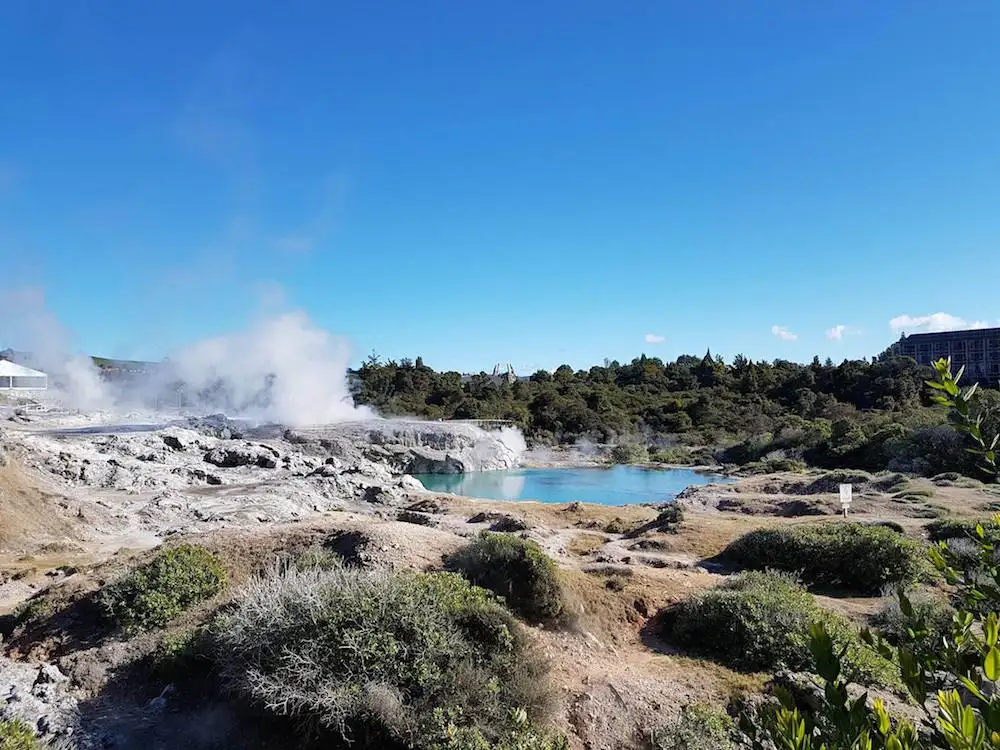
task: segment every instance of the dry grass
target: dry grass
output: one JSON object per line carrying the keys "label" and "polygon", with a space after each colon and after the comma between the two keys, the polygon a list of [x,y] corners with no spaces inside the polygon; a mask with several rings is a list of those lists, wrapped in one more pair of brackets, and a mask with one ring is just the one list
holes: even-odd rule
{"label": "dry grass", "polygon": [[591,555],[608,543],[609,538],[601,535],[588,533],[581,533],[572,537],[569,542],[565,545],[565,549],[568,553],[582,557]]}

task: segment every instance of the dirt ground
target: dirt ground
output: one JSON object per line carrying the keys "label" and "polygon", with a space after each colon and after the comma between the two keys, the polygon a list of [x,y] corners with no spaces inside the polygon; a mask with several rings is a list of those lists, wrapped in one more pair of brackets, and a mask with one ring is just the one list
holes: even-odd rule
{"label": "dirt ground", "polygon": [[[220,555],[235,586],[278,556],[324,544],[360,564],[425,570],[441,568],[444,558],[482,530],[514,517],[560,566],[573,609],[573,626],[564,630],[531,629],[551,663],[551,678],[561,697],[554,724],[569,736],[573,748],[640,748],[644,737],[688,702],[724,705],[737,695],[760,690],[767,677],[736,673],[720,665],[679,655],[656,635],[656,613],[663,607],[719,582],[726,571],[711,560],[732,540],[751,529],[772,525],[840,521],[836,490],[822,491],[822,473],[767,475],[741,478],[734,485],[701,487],[678,500],[685,506],[685,519],[669,533],[652,525],[660,511],[652,507],[496,502],[413,491],[406,501],[421,523],[396,520],[400,508],[382,508],[375,512],[333,512],[293,522],[175,537],[195,541]],[[113,552],[87,546],[86,519],[74,518],[71,503],[8,458],[0,469],[0,615],[32,605],[38,614],[28,625],[6,635],[2,650],[12,658],[54,661],[73,679],[83,694],[98,696],[116,671],[153,651],[165,634],[149,634],[129,643],[97,644],[87,637],[88,622],[78,606],[103,583],[151,553],[141,544]],[[983,517],[1000,498],[991,487],[948,479],[899,478],[880,490],[862,482],[850,515],[858,521],[895,521],[910,535],[919,539],[931,517]],[[859,619],[878,608],[878,599],[822,599],[820,603]],[[193,627],[218,601],[187,614],[167,632]],[[160,686],[142,685],[135,688],[142,695]]]}

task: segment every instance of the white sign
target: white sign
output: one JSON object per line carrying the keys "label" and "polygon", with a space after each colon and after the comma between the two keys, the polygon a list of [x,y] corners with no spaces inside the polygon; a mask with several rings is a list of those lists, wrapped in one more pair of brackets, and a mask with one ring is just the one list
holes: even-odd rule
{"label": "white sign", "polygon": [[853,489],[851,484],[840,484],[839,486],[840,502],[843,508],[845,517],[847,517],[849,507],[852,501],[852,491]]}

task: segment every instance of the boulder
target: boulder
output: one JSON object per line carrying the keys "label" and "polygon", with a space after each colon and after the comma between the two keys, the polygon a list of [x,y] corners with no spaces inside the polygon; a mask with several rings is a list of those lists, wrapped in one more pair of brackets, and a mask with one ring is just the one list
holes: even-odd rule
{"label": "boulder", "polygon": [[465,466],[461,461],[448,455],[434,451],[413,449],[410,460],[405,469],[406,474],[460,474],[465,472]]}
{"label": "boulder", "polygon": [[68,691],[69,680],[56,666],[49,664],[33,665],[23,662],[15,662],[0,655],[0,721],[20,719],[34,729],[42,740],[50,741],[54,744],[66,743],[79,727],[79,709],[77,701]]}
{"label": "boulder", "polygon": [[272,469],[277,467],[280,454],[267,446],[246,444],[233,446],[218,446],[207,452],[203,458],[206,462],[221,468],[235,468],[245,466],[253,466]]}
{"label": "boulder", "polygon": [[402,510],[396,516],[397,520],[409,523],[426,526],[437,526],[438,520],[425,513],[408,510]]}
{"label": "boulder", "polygon": [[393,505],[398,499],[392,491],[382,486],[374,485],[365,488],[363,492],[363,500],[368,503],[380,505]]}

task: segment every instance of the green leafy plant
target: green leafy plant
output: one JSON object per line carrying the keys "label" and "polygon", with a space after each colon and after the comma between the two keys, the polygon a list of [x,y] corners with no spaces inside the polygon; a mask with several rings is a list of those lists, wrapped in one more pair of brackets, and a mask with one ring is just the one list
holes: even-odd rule
{"label": "green leafy plant", "polygon": [[663,614],[663,634],[666,640],[694,653],[710,657],[732,668],[751,672],[786,668],[798,671],[810,669],[812,665],[808,642],[811,622],[822,621],[845,650],[845,658],[852,676],[865,683],[892,684],[895,680],[891,664],[863,644],[854,628],[839,616],[819,608],[814,598],[788,574],[750,571],[733,576],[716,588],[700,593],[669,608]]}
{"label": "green leafy plant", "polygon": [[647,463],[650,459],[650,455],[646,446],[642,444],[633,442],[623,442],[613,447],[610,453],[610,461],[615,464],[626,464]]}
{"label": "green leafy plant", "polygon": [[556,624],[562,620],[566,613],[565,597],[556,565],[536,543],[510,534],[483,532],[475,541],[448,558],[445,566],[450,570],[459,573],[473,584],[489,590],[501,596],[512,610],[530,622]]}
{"label": "green leafy plant", "polygon": [[757,570],[773,569],[796,573],[805,584],[840,588],[863,594],[878,594],[887,585],[912,583],[926,567],[918,544],[885,527],[851,522],[823,522],[757,530],[748,533],[731,543],[722,554],[723,558],[743,568]]}
{"label": "green leafy plant", "polygon": [[[843,667],[843,654],[821,622],[811,625],[810,644],[818,672],[825,681],[823,700],[809,709],[794,704],[789,695],[779,695],[780,702],[742,715],[741,724],[756,749],[763,750],[995,750],[1000,747],[1000,576],[995,536],[980,522],[969,537],[975,564],[970,564],[970,553],[956,553],[945,538],[929,549],[930,562],[953,590],[953,599],[957,604],[949,632],[942,634],[935,648],[912,647],[925,642],[933,627],[928,611],[914,604],[902,589],[897,594],[906,636],[895,651],[901,680],[912,700],[925,714],[918,724],[891,715],[879,699],[868,705],[866,695],[850,698]],[[927,383],[935,392],[934,401],[950,408],[949,418],[958,431],[972,437],[970,452],[979,459],[981,468],[996,478],[996,438],[983,438],[981,413],[972,417],[977,388],[959,389],[960,372],[952,378],[948,359],[935,364],[936,379]],[[894,651],[883,635],[865,631],[864,638],[870,647],[887,656]]]}
{"label": "green leafy plant", "polygon": [[219,559],[203,548],[195,545],[184,544],[160,552],[149,562],[135,569],[103,588],[97,599],[107,620],[129,632],[164,626],[171,620],[191,607],[215,595],[225,587],[227,574]]}
{"label": "green leafy plant", "polygon": [[0,750],[42,750],[34,732],[25,722],[18,719],[0,721]]}
{"label": "green leafy plant", "polygon": [[682,708],[681,713],[675,721],[653,731],[649,742],[651,750],[735,750],[734,733],[735,726],[733,720],[726,714],[710,706],[699,704],[688,704]]}
{"label": "green leafy plant", "polygon": [[988,413],[975,408],[978,389],[978,382],[964,389],[958,385],[964,372],[964,366],[952,376],[950,358],[938,360],[934,365],[935,379],[926,381],[926,385],[935,391],[931,398],[934,403],[949,407],[949,421],[955,430],[968,436],[972,446],[967,450],[977,458],[977,465],[983,472],[996,479],[1000,473],[1000,467],[997,462],[997,446],[1000,441],[1000,432],[990,437],[984,435],[982,430],[984,421]]}

